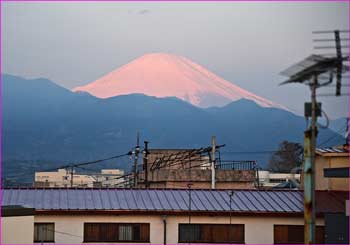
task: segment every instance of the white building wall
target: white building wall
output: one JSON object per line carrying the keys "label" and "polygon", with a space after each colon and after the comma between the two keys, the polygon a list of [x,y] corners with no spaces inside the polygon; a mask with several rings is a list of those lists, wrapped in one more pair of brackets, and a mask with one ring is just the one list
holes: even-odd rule
{"label": "white building wall", "polygon": [[[111,186],[112,187],[124,181],[124,179],[119,177],[124,174],[124,171],[119,169],[102,169],[100,174],[97,173],[89,175],[83,174],[78,174],[74,172],[73,177],[73,187],[94,187],[94,182],[102,182],[102,186],[105,187]],[[70,187],[71,183],[71,176],[70,172],[65,169],[59,169],[55,172],[35,172],[35,182],[46,183],[48,186],[45,187]]]}
{"label": "white building wall", "polygon": [[281,183],[290,180],[295,180],[298,182],[300,182],[300,174],[284,173],[275,173],[263,170],[259,170],[258,172],[260,184],[265,187],[271,187],[269,188],[276,186]]}
{"label": "white building wall", "polygon": [[[163,244],[163,216],[159,215],[151,215],[147,216],[135,215],[131,216],[119,215],[90,215],[86,216],[78,215],[43,215],[35,217],[35,222],[54,222],[56,231],[55,236],[55,243],[64,244],[78,244],[83,242],[83,232],[84,222],[89,222],[142,223],[150,223],[150,243],[155,244]],[[242,216],[232,216],[232,224],[245,224],[245,244],[273,244],[273,224],[286,225],[303,225],[303,217],[270,217],[258,216],[254,217]],[[167,216],[167,244],[178,244],[178,223],[188,223],[189,219],[188,216]],[[229,217],[217,216],[191,216],[191,223],[204,223],[225,224],[229,224]],[[324,225],[324,219],[317,219],[317,225]]]}
{"label": "white building wall", "polygon": [[14,216],[12,217],[1,217],[1,244],[32,244],[33,242],[34,230],[34,216]]}
{"label": "white building wall", "polygon": [[64,244],[78,244],[83,243],[83,231],[85,222],[92,222],[97,223],[101,222],[122,223],[150,223],[150,240],[152,244],[163,244],[163,225],[162,216],[141,216],[107,215],[88,215],[84,216],[72,215],[58,215],[48,216],[35,216],[35,222],[55,222],[55,243]]}
{"label": "white building wall", "polygon": [[[244,224],[245,238],[245,244],[273,244],[274,240],[273,227],[275,225],[303,225],[304,221],[302,217],[267,217],[261,216],[259,217],[238,216],[232,216],[232,224]],[[189,218],[185,216],[181,217],[169,217],[167,224],[168,224],[167,231],[167,244],[178,244],[178,223],[189,223]],[[203,217],[199,216],[195,217],[191,216],[191,223],[198,223],[229,224],[230,220],[229,217],[216,216],[210,217]],[[324,219],[317,219],[317,225],[324,225]]]}

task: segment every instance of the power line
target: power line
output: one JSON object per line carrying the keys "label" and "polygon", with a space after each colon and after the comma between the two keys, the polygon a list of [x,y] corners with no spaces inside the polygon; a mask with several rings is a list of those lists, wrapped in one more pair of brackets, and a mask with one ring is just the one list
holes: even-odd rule
{"label": "power line", "polygon": [[335,97],[346,96],[350,96],[350,93],[343,93],[339,95],[336,95],[332,93],[326,93],[322,94],[319,94],[316,96],[321,97],[332,97],[330,96]]}
{"label": "power line", "polygon": [[327,139],[319,144],[318,145],[319,147],[329,142],[337,137],[339,137],[338,133],[339,134],[343,133],[342,132],[346,127],[345,125],[344,127],[337,131],[336,130],[336,134]]}
{"label": "power line", "polygon": [[221,153],[239,154],[262,154],[269,153],[284,152],[288,153],[289,152],[295,152],[293,151],[274,150],[264,150],[262,151],[222,151]]}
{"label": "power line", "polygon": [[[323,39],[313,39],[313,42],[333,42],[336,40],[332,38],[325,38]],[[349,41],[350,39],[348,38],[340,38],[341,41]]]}
{"label": "power line", "polygon": [[24,173],[17,175],[12,176],[8,176],[8,178],[15,178],[28,175],[28,174],[32,174],[32,172],[49,172],[54,171],[60,169],[72,168],[76,167],[80,168],[80,166],[83,166],[97,163],[113,159],[119,158],[130,155],[133,153],[130,151],[127,153],[118,155],[107,158],[97,160],[86,162],[79,163],[75,164],[70,164],[62,165],[58,167],[42,170],[34,169],[29,172],[31,173]]}
{"label": "power line", "polygon": [[49,229],[45,229],[48,231],[50,231],[61,234],[73,237],[77,237],[82,238],[82,236],[76,235],[69,233],[61,231]]}
{"label": "power line", "polygon": [[100,162],[109,160],[118,158],[130,155],[132,155],[132,153],[130,150],[128,153],[114,156],[112,157],[107,158],[93,161],[82,163],[81,163],[70,165],[70,167],[77,167],[87,165],[98,163]]}
{"label": "power line", "polygon": [[99,171],[95,169],[93,169],[87,168],[78,166],[75,168],[77,168],[87,171],[95,173]]}
{"label": "power line", "polygon": [[[329,85],[322,86],[322,88],[325,87],[336,87],[336,84],[327,84]],[[341,87],[350,87],[350,84],[341,84]]]}
{"label": "power line", "polygon": [[[312,31],[312,34],[332,34],[336,31],[332,30],[322,30],[318,31]],[[348,30],[336,30],[340,33],[349,33],[350,31]]]}

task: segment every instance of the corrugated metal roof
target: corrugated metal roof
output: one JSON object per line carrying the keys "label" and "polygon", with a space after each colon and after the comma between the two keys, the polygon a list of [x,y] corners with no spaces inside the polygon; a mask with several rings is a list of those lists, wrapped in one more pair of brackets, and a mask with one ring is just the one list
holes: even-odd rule
{"label": "corrugated metal roof", "polygon": [[324,154],[327,153],[349,153],[349,150],[347,149],[335,147],[328,147],[324,148],[318,148],[316,149],[316,153]]}
{"label": "corrugated metal roof", "polygon": [[[157,211],[188,211],[190,195],[188,190],[182,189],[4,189],[2,192],[2,205],[23,205],[34,208],[37,210],[72,210],[76,211],[83,210],[102,210]],[[266,213],[270,212],[279,213],[298,213],[303,212],[303,193],[300,191],[268,191],[246,190],[234,190],[231,205],[233,212],[262,212]],[[223,212],[230,211],[230,191],[226,190],[191,190],[191,211],[200,211]],[[330,211],[334,203],[337,210],[342,209],[341,205],[341,201],[337,200],[336,196],[325,192],[322,196],[322,209]],[[343,194],[340,199],[347,198]]]}

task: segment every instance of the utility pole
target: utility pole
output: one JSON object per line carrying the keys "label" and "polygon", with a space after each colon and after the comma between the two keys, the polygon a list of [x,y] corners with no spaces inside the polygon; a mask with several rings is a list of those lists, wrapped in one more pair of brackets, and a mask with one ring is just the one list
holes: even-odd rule
{"label": "utility pole", "polygon": [[314,172],[315,166],[315,152],[316,146],[317,128],[316,124],[317,122],[317,118],[316,111],[318,111],[316,97],[316,89],[318,85],[317,75],[312,76],[312,82],[310,86],[311,92],[311,127],[305,131],[304,137],[304,218],[305,222],[304,235],[304,244],[314,244],[315,242],[315,182],[315,176]]}
{"label": "utility pole", "polygon": [[[321,116],[321,103],[316,103],[316,89],[323,86],[326,86],[332,82],[334,73],[336,76],[336,96],[341,96],[341,90],[340,92],[341,85],[342,73],[349,71],[349,67],[343,65],[343,61],[349,60],[349,55],[343,57],[341,51],[342,48],[340,42],[342,40],[339,34],[342,33],[350,33],[348,30],[344,31],[334,30],[336,31],[316,31],[312,34],[335,34],[334,38],[336,51],[335,57],[328,57],[320,55],[310,55],[302,61],[294,65],[281,73],[281,74],[289,77],[289,79],[281,84],[298,83],[304,83],[309,85],[311,90],[311,103],[305,103],[305,117],[307,118],[311,117],[311,125],[304,133],[304,160],[303,164],[304,182],[304,244],[315,244],[315,236],[315,175],[314,171],[317,130],[316,124],[318,116]],[[314,39],[313,42],[321,42],[323,43],[333,41],[333,39]],[[328,46],[315,46],[314,49],[332,49],[335,47],[326,45]],[[322,81],[324,74],[328,74],[327,81]]]}
{"label": "utility pole", "polygon": [[234,194],[233,190],[230,190],[229,193],[229,199],[230,197],[229,204],[230,212],[229,223],[230,225],[228,233],[228,238],[230,239],[228,239],[231,243],[232,239],[230,235],[233,230],[231,229],[233,229],[232,226],[232,199]]}
{"label": "utility pole", "polygon": [[214,136],[212,136],[211,144],[212,144],[211,162],[211,188],[214,189],[215,189],[215,162],[216,158],[215,154],[216,150],[216,137]]}
{"label": "utility pole", "polygon": [[145,188],[148,188],[149,187],[148,178],[148,143],[149,143],[148,141],[144,141],[144,156],[143,160],[144,166],[145,175],[145,179],[144,184],[145,182]]}
{"label": "utility pole", "polygon": [[138,186],[137,185],[138,177],[138,159],[140,148],[139,144],[139,140],[140,136],[138,131],[137,133],[137,139],[134,155],[134,163],[133,167],[134,179],[134,187]]}
{"label": "utility pole", "polygon": [[348,148],[349,144],[350,136],[349,127],[349,123],[350,119],[348,116],[346,119],[346,139],[345,146],[347,146]]}
{"label": "utility pole", "polygon": [[[335,30],[334,33],[335,42],[336,52],[337,57],[340,59],[342,58],[342,51],[340,35],[339,30]],[[342,70],[343,66],[341,65],[339,66],[337,66],[336,79],[336,96],[340,96],[341,92],[341,86]]]}
{"label": "utility pole", "polygon": [[[232,189],[229,193],[230,201],[230,227],[232,224],[232,200],[234,193]],[[231,230],[231,227],[230,228]]]}
{"label": "utility pole", "polygon": [[70,183],[70,187],[73,188],[73,181],[74,171],[74,167],[72,164],[70,174],[71,174]]}
{"label": "utility pole", "polygon": [[191,191],[192,183],[188,183],[190,184],[187,184],[189,197],[189,206],[188,204],[189,210],[189,224],[191,224],[191,208],[192,200]]}

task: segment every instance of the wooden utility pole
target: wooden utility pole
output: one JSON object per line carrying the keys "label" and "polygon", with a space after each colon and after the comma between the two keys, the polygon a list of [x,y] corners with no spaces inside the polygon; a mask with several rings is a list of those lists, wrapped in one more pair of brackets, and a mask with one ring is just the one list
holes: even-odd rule
{"label": "wooden utility pole", "polygon": [[212,136],[212,140],[211,140],[212,145],[211,160],[211,188],[214,189],[215,189],[215,167],[216,155],[215,157],[216,149],[216,137],[214,136]]}

